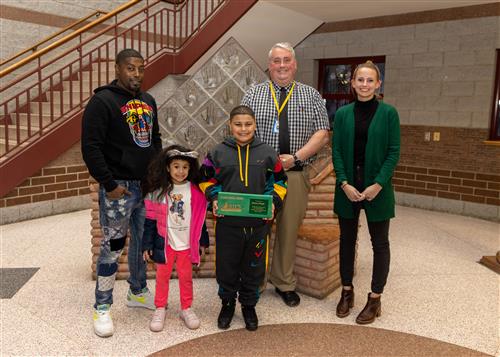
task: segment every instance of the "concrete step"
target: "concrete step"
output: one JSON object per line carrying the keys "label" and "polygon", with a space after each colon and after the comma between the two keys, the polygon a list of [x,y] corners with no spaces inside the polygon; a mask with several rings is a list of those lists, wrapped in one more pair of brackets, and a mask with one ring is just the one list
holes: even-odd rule
{"label": "concrete step", "polygon": [[[0,143],[1,149],[0,151],[2,154],[6,152],[5,148],[6,144],[7,141],[3,138],[0,138]],[[16,146],[18,145],[17,140],[9,139],[9,149],[11,149]]]}
{"label": "concrete step", "polygon": [[115,62],[114,60],[111,60],[107,61],[101,61],[99,65],[99,63],[93,63],[92,66],[93,71],[98,71],[98,70],[100,66],[100,70],[103,71],[107,68],[110,71],[114,71],[115,69]]}
{"label": "concrete step", "polygon": [[[72,87],[72,91],[75,92],[80,92],[80,81],[78,80],[73,80],[71,81],[63,81],[63,91],[70,91],[70,86]],[[84,92],[88,91],[90,92],[94,90],[95,88],[99,87],[99,83],[97,82],[97,78],[93,78],[92,85],[89,80],[83,80],[81,86],[82,84],[82,91]]]}
{"label": "concrete step", "polygon": [[[46,93],[48,102],[53,101],[54,105],[59,105],[61,102],[61,98],[64,105],[65,104],[70,104],[70,92],[68,91],[47,91]],[[76,91],[72,93],[73,104],[79,103],[80,99],[80,91]],[[83,97],[85,101],[85,96],[89,95],[88,94],[84,92],[84,93]]]}
{"label": "concrete step", "polygon": [[[109,80],[106,80],[106,71],[101,69],[100,80],[101,83],[107,83],[112,81],[115,77],[115,73],[114,69],[108,73]],[[85,81],[90,81],[90,71],[83,71],[81,74],[81,78]],[[99,74],[97,70],[92,72],[92,78],[93,82],[98,80],[98,76]]]}
{"label": "concrete step", "polygon": [[[26,113],[12,113],[14,114],[10,114],[11,118],[14,123],[17,123],[22,126],[28,126],[28,114]],[[34,128],[38,128],[40,124],[40,115],[32,113],[31,114],[30,118],[31,122],[31,127]],[[41,118],[42,119],[42,123],[44,127],[51,123],[51,116],[49,115],[42,115]],[[54,116],[54,120],[58,119]]]}
{"label": "concrete step", "polygon": [[[30,102],[30,107],[31,113],[36,114],[38,114],[41,108],[42,114],[49,115],[52,113],[57,117],[61,115],[61,108],[60,104],[52,104],[52,106],[50,102],[32,102],[31,104]],[[71,108],[69,103],[65,104],[67,103],[63,104],[63,111],[66,112]],[[77,103],[72,104],[76,106]]]}
{"label": "concrete step", "polygon": [[[9,141],[13,141],[12,140],[16,141],[17,135],[17,128],[15,124],[13,125],[9,125],[8,129]],[[20,140],[24,140],[25,139],[29,136],[28,133],[28,127],[24,125],[20,125],[19,128]],[[5,139],[6,135],[5,127],[1,126],[0,127],[0,138]],[[33,135],[40,129],[37,127],[33,126],[29,129],[31,130],[31,135]]]}

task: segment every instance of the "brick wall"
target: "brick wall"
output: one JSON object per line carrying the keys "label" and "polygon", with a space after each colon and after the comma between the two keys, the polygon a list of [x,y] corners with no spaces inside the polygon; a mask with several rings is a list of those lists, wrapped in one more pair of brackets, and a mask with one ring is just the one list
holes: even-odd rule
{"label": "brick wall", "polygon": [[[397,168],[393,181],[396,191],[414,194],[498,206],[500,206],[500,161],[499,148],[491,145],[486,145],[482,142],[488,133],[486,129],[474,129],[428,126],[403,126],[401,131],[402,143],[400,164]],[[421,143],[426,132],[440,132],[441,140]]]}
{"label": "brick wall", "polygon": [[[462,214],[470,214],[489,219],[500,220],[499,190],[500,164],[500,146],[485,145],[484,141],[488,139],[491,104],[494,88],[495,58],[496,48],[500,48],[500,18],[498,11],[487,16],[472,18],[463,18],[464,11],[456,12],[456,20],[447,16],[447,21],[435,21],[438,17],[433,11],[422,13],[417,23],[393,26],[388,23],[398,24],[399,16],[387,17],[367,29],[361,20],[354,24],[347,30],[337,28],[334,33],[321,28],[296,47],[299,80],[317,88],[318,59],[386,55],[384,101],[395,106],[400,114],[401,126],[401,157],[395,179],[398,203],[418,207],[447,211]],[[432,141],[433,132],[440,132],[440,141]],[[425,135],[428,131],[431,135],[431,141],[425,141]]]}
{"label": "brick wall", "polygon": [[89,174],[85,165],[76,165],[72,166],[47,167],[42,169],[26,180],[2,198],[0,200],[0,207],[7,207],[21,204],[25,204],[51,200],[81,195],[87,195],[89,192]]}
{"label": "brick wall", "polygon": [[0,203],[2,224],[76,210],[90,207],[90,202],[88,198],[90,176],[81,156],[80,143],[77,143],[66,152],[29,177],[6,195],[0,198]]}

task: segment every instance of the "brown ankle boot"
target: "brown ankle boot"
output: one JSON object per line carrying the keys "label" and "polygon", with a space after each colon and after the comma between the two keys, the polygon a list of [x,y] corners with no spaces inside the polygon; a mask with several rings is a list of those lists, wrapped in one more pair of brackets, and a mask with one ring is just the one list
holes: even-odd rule
{"label": "brown ankle boot", "polygon": [[343,318],[349,315],[350,313],[350,309],[353,307],[354,303],[354,291],[352,287],[350,290],[348,290],[342,289],[341,296],[341,298],[337,306],[336,310],[336,314],[339,318]]}
{"label": "brown ankle boot", "polygon": [[361,324],[369,324],[375,321],[375,319],[381,315],[381,301],[380,297],[372,298],[369,292],[368,296],[368,300],[364,308],[356,318],[356,323]]}

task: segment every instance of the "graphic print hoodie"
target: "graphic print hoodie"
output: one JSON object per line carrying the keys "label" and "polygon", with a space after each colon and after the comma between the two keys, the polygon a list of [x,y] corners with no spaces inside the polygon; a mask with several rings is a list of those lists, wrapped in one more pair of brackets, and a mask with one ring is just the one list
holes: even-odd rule
{"label": "graphic print hoodie", "polygon": [[147,167],[154,155],[161,150],[161,142],[158,123],[156,102],[152,96],[145,92],[140,92],[134,95],[117,85],[117,79],[109,84],[95,89],[95,94],[90,100],[83,115],[82,126],[82,138],[81,142],[83,158],[92,176],[109,192],[117,187],[116,179],[133,180],[140,180],[145,176]]}

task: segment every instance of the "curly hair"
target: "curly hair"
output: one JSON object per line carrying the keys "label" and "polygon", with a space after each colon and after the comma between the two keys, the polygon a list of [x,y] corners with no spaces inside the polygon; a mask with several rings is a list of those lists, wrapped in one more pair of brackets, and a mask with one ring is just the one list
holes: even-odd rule
{"label": "curly hair", "polygon": [[[196,185],[200,183],[200,173],[198,160],[194,157],[183,155],[181,153],[191,153],[192,151],[179,145],[172,145],[166,148],[165,148],[158,154],[156,156],[149,165],[147,174],[145,178],[142,182],[142,188],[143,196],[158,190],[159,191],[158,199],[166,195],[170,194],[173,188],[173,182],[168,167],[173,160],[183,160],[189,163],[189,172],[187,178],[188,181]],[[177,150],[180,154],[171,155],[172,150]]]}

